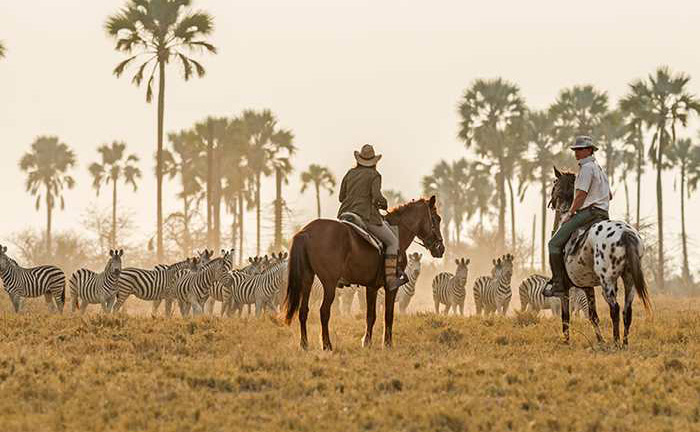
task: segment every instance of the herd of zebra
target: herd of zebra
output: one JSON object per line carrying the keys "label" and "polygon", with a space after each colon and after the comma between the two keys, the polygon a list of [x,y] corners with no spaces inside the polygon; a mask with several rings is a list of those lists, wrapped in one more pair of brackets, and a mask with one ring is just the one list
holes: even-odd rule
{"label": "herd of zebra", "polygon": [[[249,258],[246,266],[240,269],[233,269],[233,251],[222,250],[219,258],[210,249],[199,253],[194,257],[168,265],[158,265],[152,269],[122,268],[123,250],[111,250],[104,270],[99,273],[86,269],[74,271],[68,282],[70,310],[85,312],[89,304],[99,304],[104,312],[119,312],[129,296],[152,302],[152,315],[156,314],[161,303],[165,302],[165,316],[172,316],[173,302],[177,301],[182,316],[197,315],[207,312],[213,315],[215,302],[221,302],[221,316],[242,315],[245,305],[250,315],[254,305],[256,317],[265,311],[274,312],[279,309],[286,295],[288,254],[278,253],[271,256]],[[0,277],[16,313],[22,309],[22,299],[44,296],[50,310],[62,312],[64,308],[66,285],[64,272],[57,267],[46,265],[25,269],[7,255],[7,248],[0,245]],[[513,255],[507,254],[494,260],[490,275],[477,278],[473,287],[474,302],[477,314],[507,313],[511,298],[511,280],[513,273]],[[457,266],[454,274],[445,272],[437,274],[432,281],[432,291],[436,314],[440,312],[440,305],[445,305],[443,313],[464,313],[469,259],[462,258],[455,260]],[[521,310],[538,311],[548,309],[554,314],[560,314],[560,301],[555,298],[545,298],[542,294],[547,278],[540,275],[532,275],[524,280],[519,287]],[[401,287],[396,299],[400,312],[405,313],[415,293],[417,282],[421,272],[421,253],[409,254],[406,272],[410,281]],[[341,301],[334,302],[335,311],[345,314],[351,314],[353,300],[357,297],[361,309],[366,308],[364,290],[356,286],[338,288],[337,294]],[[588,308],[585,292],[574,288],[571,294],[572,312],[582,311],[586,317]],[[320,304],[323,290],[319,281],[315,278],[311,296],[311,304]],[[377,303],[381,306],[384,302],[384,292],[380,289]]]}

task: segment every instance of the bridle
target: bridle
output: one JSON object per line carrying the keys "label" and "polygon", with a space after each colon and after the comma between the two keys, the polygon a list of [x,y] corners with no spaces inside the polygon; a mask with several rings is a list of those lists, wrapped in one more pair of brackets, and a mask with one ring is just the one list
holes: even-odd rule
{"label": "bridle", "polygon": [[[426,205],[426,209],[428,213],[428,217],[430,224],[431,238],[429,242],[427,242],[418,235],[418,233],[413,230],[404,223],[399,218],[399,226],[402,227],[411,233],[414,237],[413,243],[415,243],[431,251],[441,243],[442,239],[439,233],[439,229],[436,229],[434,219],[429,205]],[[415,240],[417,239],[422,241]]]}

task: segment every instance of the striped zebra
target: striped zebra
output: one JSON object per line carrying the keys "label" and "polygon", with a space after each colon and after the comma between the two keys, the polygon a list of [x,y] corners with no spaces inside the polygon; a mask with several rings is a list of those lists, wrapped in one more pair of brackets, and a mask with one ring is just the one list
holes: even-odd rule
{"label": "striped zebra", "polygon": [[456,315],[458,307],[462,316],[463,314],[464,304],[466,296],[466,292],[465,288],[468,275],[468,266],[471,260],[462,258],[455,260],[457,267],[455,274],[444,272],[440,273],[434,277],[432,284],[433,297],[435,309],[435,313],[438,314],[440,304],[446,304],[444,312],[447,316],[451,307]]}
{"label": "striped zebra", "polygon": [[104,269],[100,274],[87,269],[80,269],[74,272],[70,278],[69,283],[71,298],[70,303],[72,312],[79,308],[82,315],[86,311],[88,304],[101,304],[103,312],[109,313],[114,303],[117,292],[117,282],[120,276],[122,265],[123,250],[110,250],[110,257]]}
{"label": "striped zebra", "polygon": [[[519,287],[519,293],[521,305],[521,311],[529,310],[536,313],[540,311],[549,309],[554,316],[561,316],[561,302],[559,298],[555,297],[544,297],[542,293],[549,279],[548,277],[536,274],[530,276],[521,283]],[[572,287],[569,293],[571,314],[577,314],[580,310],[586,318],[589,313],[587,297],[584,291],[576,287]]]}
{"label": "striped zebra", "polygon": [[256,316],[260,316],[264,308],[273,309],[276,295],[280,288],[285,283],[287,276],[287,266],[288,262],[286,259],[281,261],[276,262],[259,274],[251,275],[237,275],[240,277],[232,279],[232,296],[231,300],[232,308],[236,311],[240,311],[243,305],[254,303]]}
{"label": "striped zebra", "polygon": [[223,303],[226,308],[226,315],[236,314],[242,317],[242,308],[247,305],[248,315],[251,316],[251,308],[256,302],[256,293],[252,286],[244,286],[244,282],[252,277],[261,275],[270,269],[274,262],[266,256],[264,257],[258,257],[249,260],[252,264],[241,270],[236,270],[231,272],[223,278],[221,282],[224,286],[223,297]]}
{"label": "striped zebra", "polygon": [[151,270],[134,268],[127,268],[122,270],[117,285],[117,298],[112,312],[118,312],[131,294],[142,300],[154,301],[152,312],[154,316],[161,301],[166,299],[166,316],[170,316],[172,304],[172,287],[179,274],[184,270],[188,269],[189,265],[188,261],[184,260],[168,266],[160,265]]}
{"label": "striped zebra", "polygon": [[226,251],[222,257],[217,258],[206,264],[202,265],[200,269],[192,271],[179,277],[175,283],[173,291],[173,295],[178,301],[182,317],[188,316],[191,308],[193,315],[198,315],[203,313],[205,303],[208,298],[211,287],[227,273],[231,269],[233,250]]}
{"label": "striped zebra", "polygon": [[[244,279],[254,274],[259,274],[266,264],[261,256],[253,258],[249,258],[249,265],[241,269],[233,270],[225,275],[223,278],[216,282],[210,291],[210,296],[206,303],[205,308],[209,315],[213,315],[215,302],[218,301],[222,303],[221,308],[221,316],[230,316],[232,311],[231,304],[233,280],[236,278]],[[251,304],[248,304],[248,314],[251,312],[250,308]]]}
{"label": "striped zebra", "polygon": [[476,308],[476,314],[481,316],[482,310],[488,315],[498,312],[505,316],[507,312],[512,295],[511,286],[510,287],[513,270],[513,255],[507,254],[493,261],[493,268],[490,276],[482,276],[476,280],[473,290],[474,300]]}
{"label": "striped zebra", "polygon": [[[402,313],[406,313],[409,304],[415,293],[416,284],[421,270],[421,262],[422,254],[416,253],[408,255],[408,261],[405,272],[407,274],[409,281],[400,287],[395,298],[395,302],[399,304],[399,311]],[[380,307],[386,303],[384,297],[385,293],[383,288],[379,288],[377,295],[377,306]]]}
{"label": "striped zebra", "polygon": [[357,296],[360,310],[362,311],[366,310],[366,295],[363,287],[356,285],[348,285],[350,286],[339,287],[337,288],[338,296],[340,299],[340,310],[343,315],[351,315],[352,311],[352,306],[355,296]]}
{"label": "striped zebra", "polygon": [[0,245],[0,277],[9,296],[15,312],[19,312],[22,304],[22,298],[34,298],[43,295],[50,311],[62,313],[65,301],[65,274],[58,267],[46,265],[30,268],[23,268],[14,260],[6,255],[7,247]]}

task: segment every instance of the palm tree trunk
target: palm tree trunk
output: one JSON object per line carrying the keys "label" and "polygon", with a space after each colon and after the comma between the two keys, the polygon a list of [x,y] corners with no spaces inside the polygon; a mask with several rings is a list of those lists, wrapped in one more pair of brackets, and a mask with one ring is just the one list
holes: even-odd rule
{"label": "palm tree trunk", "polygon": [[[499,203],[498,226],[497,237],[498,245],[502,250],[505,245],[505,217],[506,209],[505,211],[506,204],[505,181],[503,173],[499,172],[496,177],[497,179],[498,197]],[[499,163],[499,167],[501,166]]]}
{"label": "palm tree trunk", "polygon": [[282,241],[282,180],[283,182],[282,173],[280,168],[276,168],[275,172],[276,194],[274,215],[275,219],[274,226],[274,247],[277,252],[281,249]]}
{"label": "palm tree trunk", "polygon": [[533,216],[532,234],[531,251],[530,256],[531,254],[531,259],[530,268],[534,270],[535,250],[536,226],[536,212]]}
{"label": "palm tree trunk", "polygon": [[207,156],[207,167],[206,190],[206,205],[207,209],[206,213],[207,221],[207,247],[211,248],[214,242],[213,239],[213,213],[212,215],[213,207],[213,167],[214,161],[212,135],[211,121],[208,121],[207,130],[208,128],[207,139],[207,148],[206,152]]}
{"label": "palm tree trunk", "polygon": [[239,245],[239,267],[243,262],[244,232],[244,194],[242,186],[239,192],[238,203],[238,219],[239,239],[238,237]]}
{"label": "palm tree trunk", "polygon": [[320,185],[316,182],[314,183],[316,195],[317,212],[317,216],[320,220],[321,216],[321,212],[320,195]]}
{"label": "palm tree trunk", "polygon": [[[237,226],[238,222],[237,205],[237,199],[233,197],[233,203],[230,208],[232,216],[231,235],[231,248],[234,249],[234,258],[236,253],[235,249],[237,248]],[[234,262],[235,257],[232,261]],[[240,255],[240,251],[239,252]]]}
{"label": "palm tree trunk", "polygon": [[164,60],[159,60],[159,82],[157,132],[157,164],[156,168],[157,184],[157,258],[159,262],[163,262],[164,258],[163,233],[163,208],[162,204],[163,194],[163,142],[164,120],[165,75],[165,64]]}
{"label": "palm tree trunk", "polygon": [[191,235],[189,227],[190,214],[189,213],[189,201],[187,195],[183,194],[183,214],[184,236],[184,244],[185,254],[189,256],[192,252],[192,246]]}
{"label": "palm tree trunk", "polygon": [[630,203],[629,190],[628,183],[626,177],[623,180],[624,189],[625,193],[626,207],[626,219],[629,223],[630,219]]}
{"label": "palm tree trunk", "polygon": [[221,250],[221,212],[222,194],[220,170],[220,164],[221,156],[220,151],[215,150],[217,155],[213,162],[213,219],[214,224],[213,231],[213,240],[214,250],[217,251]]}
{"label": "palm tree trunk", "polygon": [[662,170],[664,147],[664,132],[662,127],[659,133],[659,141],[657,147],[657,173],[656,184],[657,206],[658,248],[657,279],[657,288],[663,292],[664,286],[664,250],[663,227],[663,213]]}
{"label": "palm tree trunk", "polygon": [[511,178],[508,178],[507,181],[510,197],[511,221],[511,230],[512,246],[513,252],[515,252],[517,239],[516,240],[515,217],[515,204],[514,195]]}
{"label": "palm tree trunk", "polygon": [[256,255],[260,256],[261,246],[261,174],[259,171],[256,175],[256,194],[255,198],[256,212]]}
{"label": "palm tree trunk", "polygon": [[46,199],[47,215],[46,238],[46,248],[47,257],[51,258],[53,257],[52,250],[52,240],[51,236],[52,228],[52,201],[49,187],[50,186],[46,185]]}
{"label": "palm tree trunk", "polygon": [[112,202],[113,206],[112,211],[112,219],[111,242],[111,248],[116,250],[116,241],[117,219],[116,215],[117,201],[117,183],[116,179],[113,179],[113,197]]}
{"label": "palm tree trunk", "polygon": [[638,145],[637,159],[636,182],[636,229],[639,230],[640,226],[640,215],[641,193],[641,181],[642,169],[643,151],[643,147],[639,148]]}
{"label": "palm tree trunk", "polygon": [[546,219],[547,205],[547,183],[544,177],[544,168],[542,168],[542,175],[543,175],[541,183],[542,188],[541,191],[541,199],[542,197],[541,206],[542,219],[541,240],[541,267],[543,273],[546,269],[546,247],[547,243],[546,234],[546,225],[547,217]]}
{"label": "palm tree trunk", "polygon": [[688,259],[687,238],[685,222],[685,194],[686,170],[685,163],[682,163],[681,168],[681,234],[682,242],[683,262],[682,277],[686,287],[690,280],[689,266]]}

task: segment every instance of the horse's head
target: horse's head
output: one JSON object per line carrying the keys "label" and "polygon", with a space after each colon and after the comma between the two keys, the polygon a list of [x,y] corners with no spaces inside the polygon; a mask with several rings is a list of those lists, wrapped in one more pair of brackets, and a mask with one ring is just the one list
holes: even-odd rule
{"label": "horse's head", "polygon": [[552,189],[551,198],[549,204],[550,208],[554,209],[558,216],[559,216],[569,211],[574,198],[574,192],[575,174],[568,172],[561,172],[554,166],[555,180]]}
{"label": "horse's head", "polygon": [[429,199],[420,199],[401,206],[389,212],[386,219],[393,225],[397,225],[407,230],[422,241],[424,247],[430,251],[432,256],[439,258],[443,256],[445,248],[440,228],[441,218],[437,211],[436,204],[436,199],[434,195]]}

